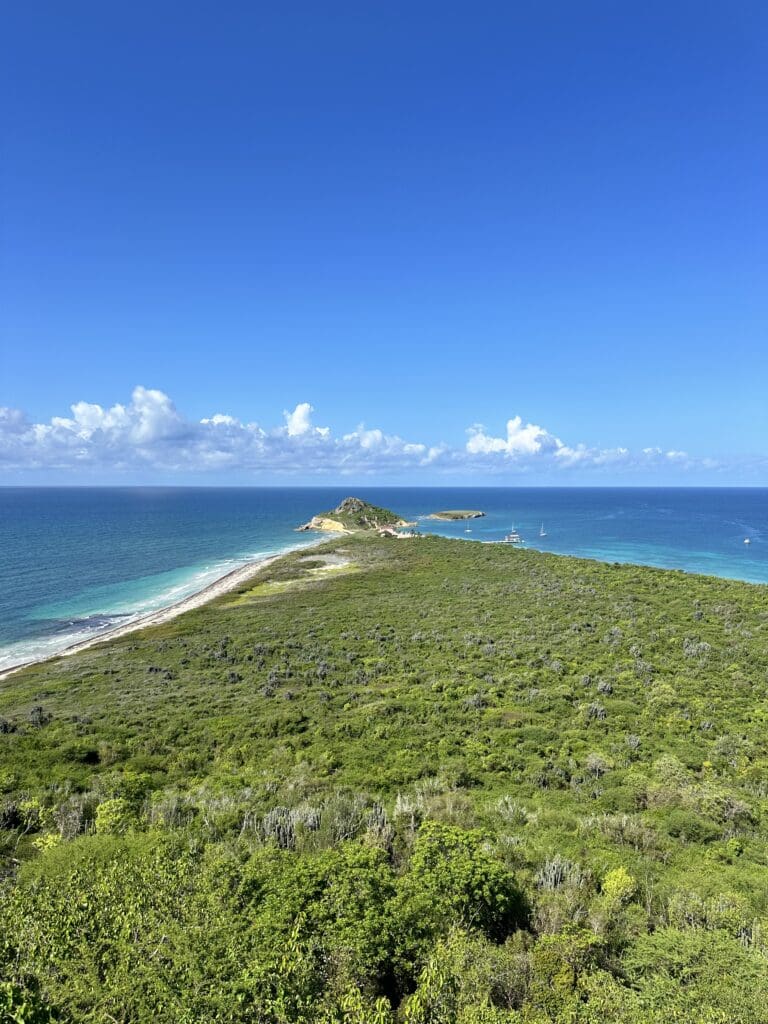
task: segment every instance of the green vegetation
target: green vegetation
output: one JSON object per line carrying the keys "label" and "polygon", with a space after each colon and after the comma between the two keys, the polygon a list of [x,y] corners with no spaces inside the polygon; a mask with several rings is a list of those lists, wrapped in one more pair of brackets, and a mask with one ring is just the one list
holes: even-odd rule
{"label": "green vegetation", "polygon": [[768,836],[768,605],[765,588],[647,568],[605,564],[433,537],[396,543],[358,532],[279,560],[239,591],[173,621],[25,671],[6,681],[0,694],[0,851],[5,871],[0,907],[0,1022],[305,1022],[309,1024],[763,1024],[768,1003],[766,840]]}
{"label": "green vegetation", "polygon": [[466,520],[484,517],[486,513],[476,510],[446,510],[430,514],[427,518],[435,520]]}

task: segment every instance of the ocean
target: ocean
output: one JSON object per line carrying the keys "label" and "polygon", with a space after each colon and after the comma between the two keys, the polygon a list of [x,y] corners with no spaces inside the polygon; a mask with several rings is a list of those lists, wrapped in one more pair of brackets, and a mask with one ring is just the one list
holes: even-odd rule
{"label": "ocean", "polygon": [[[332,508],[350,492],[348,488],[151,488],[0,488],[0,671],[17,663],[55,654],[77,641],[184,598],[246,561],[315,542],[318,535],[295,533],[295,527],[320,511]],[[602,560],[645,564],[768,584],[768,489],[530,488],[352,488],[351,493],[419,521],[419,529],[466,540],[497,541],[516,527],[526,547]],[[484,519],[449,523],[426,520],[428,513],[450,508],[484,510]]]}

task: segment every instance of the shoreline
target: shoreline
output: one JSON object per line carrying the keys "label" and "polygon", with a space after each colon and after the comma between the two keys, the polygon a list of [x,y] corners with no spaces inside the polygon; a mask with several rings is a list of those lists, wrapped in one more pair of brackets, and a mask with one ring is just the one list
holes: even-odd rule
{"label": "shoreline", "polygon": [[316,542],[286,549],[278,553],[250,561],[228,571],[199,590],[164,607],[144,613],[129,621],[112,627],[91,637],[73,642],[55,653],[27,660],[0,670],[0,682],[24,669],[74,654],[106,641],[117,639],[141,629],[164,624],[187,612],[198,608],[217,598],[230,592],[251,579],[269,565],[296,550],[309,549],[325,541],[329,538],[319,538]]}

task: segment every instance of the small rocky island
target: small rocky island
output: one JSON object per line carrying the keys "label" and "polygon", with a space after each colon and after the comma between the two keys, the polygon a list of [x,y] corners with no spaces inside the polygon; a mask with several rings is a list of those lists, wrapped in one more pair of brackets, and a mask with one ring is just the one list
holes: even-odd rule
{"label": "small rocky island", "polygon": [[427,518],[433,520],[450,521],[467,520],[485,517],[486,513],[478,510],[446,510],[430,514]]}
{"label": "small rocky island", "polygon": [[406,521],[390,510],[375,506],[355,497],[347,497],[333,510],[316,515],[308,522],[296,528],[300,531],[316,531],[342,533],[351,533],[365,531],[375,531],[381,533],[394,533],[397,528],[415,525]]}

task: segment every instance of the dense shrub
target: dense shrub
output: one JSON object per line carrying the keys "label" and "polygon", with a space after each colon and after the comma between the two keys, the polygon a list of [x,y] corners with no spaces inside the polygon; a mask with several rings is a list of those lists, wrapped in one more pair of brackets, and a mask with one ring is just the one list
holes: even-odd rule
{"label": "dense shrub", "polygon": [[439,1024],[763,1024],[767,999],[765,852],[768,755],[768,619],[762,587],[435,539],[389,544],[370,538],[343,537],[324,549],[350,561],[339,574],[324,574],[323,549],[306,565],[297,554],[277,562],[253,585],[173,622],[15,675],[0,693],[0,972],[0,1022],[162,1024]]}

